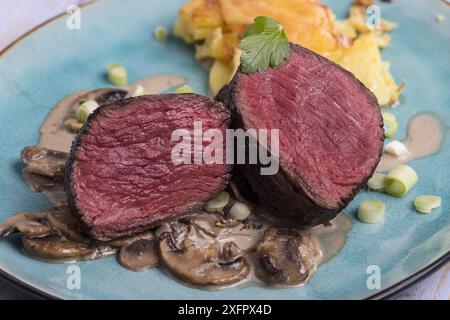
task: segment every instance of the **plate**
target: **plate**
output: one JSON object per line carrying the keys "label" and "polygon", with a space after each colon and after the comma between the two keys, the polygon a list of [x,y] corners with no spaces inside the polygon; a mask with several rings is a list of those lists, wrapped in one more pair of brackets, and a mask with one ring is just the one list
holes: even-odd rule
{"label": "plate", "polygon": [[[450,114],[449,67],[450,41],[450,8],[441,1],[398,0],[390,4],[381,4],[382,17],[398,22],[401,27],[392,33],[392,45],[383,52],[384,58],[390,61],[392,71],[397,81],[408,80],[401,105],[392,111],[398,117],[400,124],[398,138],[403,138],[408,120],[413,114],[420,112],[432,112],[442,121],[445,137],[441,150],[432,156],[411,162],[421,179],[408,195],[398,200],[382,194],[361,192],[345,211],[354,221],[347,243],[338,256],[322,266],[303,288],[274,289],[253,285],[217,291],[205,291],[182,285],[157,269],[139,273],[129,271],[119,266],[114,257],[78,263],[81,274],[81,289],[69,290],[70,271],[67,265],[49,264],[30,259],[21,252],[18,238],[0,242],[0,269],[11,278],[48,296],[67,299],[344,299],[360,299],[383,294],[386,290],[447,258],[450,245],[450,169],[450,145],[449,134]],[[80,90],[108,86],[104,73],[107,63],[118,62],[125,64],[132,82],[149,75],[174,74],[185,76],[195,91],[207,94],[207,73],[194,59],[193,49],[173,38],[166,45],[152,39],[152,30],[160,24],[170,28],[176,17],[181,1],[153,0],[102,1],[83,7],[81,15],[81,30],[71,30],[66,27],[67,15],[54,19],[17,42],[1,54],[0,61],[0,151],[0,221],[17,211],[47,209],[50,205],[44,197],[31,191],[21,178],[20,150],[25,146],[36,144],[40,125],[52,106],[69,93]],[[383,223],[376,225],[366,225],[356,221],[355,212],[359,202],[368,198],[377,198],[386,204],[386,216]],[[417,214],[412,207],[413,198],[420,194],[439,194],[443,201],[440,208],[427,215]],[[350,1],[326,1],[339,16],[345,16]],[[369,289],[370,276],[379,267],[381,287]],[[436,14],[447,14],[447,20],[441,23],[436,22]]]}

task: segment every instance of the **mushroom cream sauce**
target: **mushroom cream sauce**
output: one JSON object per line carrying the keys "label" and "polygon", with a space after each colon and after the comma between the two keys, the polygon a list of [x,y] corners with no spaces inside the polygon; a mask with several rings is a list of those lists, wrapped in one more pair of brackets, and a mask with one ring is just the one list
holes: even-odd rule
{"label": "mushroom cream sauce", "polygon": [[[44,213],[20,215],[0,225],[0,236],[16,231],[24,233],[23,245],[30,256],[50,262],[61,263],[100,258],[120,251],[118,259],[122,266],[137,271],[159,266],[169,275],[186,284],[198,286],[205,289],[219,289],[250,282],[273,285],[279,287],[303,285],[316,270],[319,264],[329,261],[343,248],[352,225],[351,220],[342,212],[328,224],[302,230],[285,231],[271,226],[259,219],[255,211],[244,221],[232,220],[223,213],[207,213],[203,212],[165,223],[153,232],[149,231],[142,234],[105,243],[93,242],[77,232],[75,223],[66,210],[60,210],[53,208]],[[67,124],[74,120],[76,111],[81,102],[92,99],[108,100],[110,96],[118,94],[124,96],[129,92],[133,92],[138,85],[142,86],[146,94],[156,94],[184,84],[185,80],[179,76],[162,75],[145,78],[123,89],[100,89],[73,93],[65,98],[51,111],[41,127],[38,147],[68,153],[77,130],[69,130]],[[428,114],[418,114],[411,119],[408,128],[408,137],[403,141],[410,152],[404,159],[398,159],[384,153],[376,171],[387,171],[398,163],[431,155],[439,149],[442,137],[439,120]],[[31,173],[25,170],[23,176],[31,188],[46,195],[56,207],[66,206],[63,182]],[[74,254],[55,259],[52,250],[57,251],[61,248]],[[295,252],[274,253],[285,249],[295,242]],[[67,246],[66,240],[80,246]],[[50,229],[57,230],[58,236],[52,235]],[[269,256],[270,261],[263,262]]]}

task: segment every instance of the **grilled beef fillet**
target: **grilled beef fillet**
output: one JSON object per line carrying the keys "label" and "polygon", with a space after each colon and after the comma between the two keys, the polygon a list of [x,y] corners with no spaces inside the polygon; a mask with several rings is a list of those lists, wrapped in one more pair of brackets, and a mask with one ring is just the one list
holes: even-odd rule
{"label": "grilled beef fillet", "polygon": [[[224,188],[229,178],[230,167],[225,164],[175,164],[171,158],[172,148],[180,142],[170,140],[175,129],[186,129],[193,133],[194,121],[202,121],[203,132],[209,129],[219,129],[224,136],[229,124],[230,114],[222,104],[195,94],[145,96],[123,100],[100,107],[91,115],[73,143],[66,170],[65,183],[68,203],[73,213],[79,218],[82,228],[90,237],[100,240],[108,240],[132,234],[149,228],[162,222],[193,211],[199,208],[216,193]],[[207,145],[208,141],[202,141],[203,146]]]}
{"label": "grilled beef fillet", "polygon": [[260,165],[238,165],[237,169],[247,180],[258,196],[266,217],[279,225],[296,226],[310,226],[326,223],[345,207],[373,173],[379,161],[384,140],[383,123],[377,99],[368,89],[349,72],[330,61],[301,46],[291,44],[292,55],[279,67],[252,74],[245,74],[239,69],[231,83],[222,89],[216,99],[224,102],[234,113],[232,126],[244,129],[279,129],[280,145],[280,169],[277,174],[269,176],[260,174]]}

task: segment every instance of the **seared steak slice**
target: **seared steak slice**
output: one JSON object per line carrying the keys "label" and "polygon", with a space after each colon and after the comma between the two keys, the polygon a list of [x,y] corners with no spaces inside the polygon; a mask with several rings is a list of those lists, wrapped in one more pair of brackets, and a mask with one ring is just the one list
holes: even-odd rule
{"label": "seared steak slice", "polygon": [[277,175],[267,176],[260,175],[259,165],[246,165],[238,166],[238,171],[246,177],[266,211],[266,216],[281,225],[293,226],[311,226],[327,222],[346,206],[374,171],[379,161],[384,140],[383,123],[376,97],[359,81],[349,72],[330,61],[300,46],[291,44],[292,53],[289,59],[280,66],[260,73],[246,74],[239,70],[230,84],[219,93],[217,99],[222,101],[234,111],[234,127],[262,129],[279,129],[280,143],[280,170]]}
{"label": "seared steak slice", "polygon": [[[66,189],[69,206],[75,215],[79,217],[82,227],[90,237],[100,240],[109,240],[145,230],[162,222],[190,212],[200,207],[216,193],[224,188],[228,180],[230,167],[225,164],[174,164],[171,157],[172,148],[180,141],[171,141],[172,132],[177,129],[187,129],[192,133],[195,121],[202,121],[204,131],[211,128],[220,130],[224,136],[229,123],[230,114],[223,105],[208,98],[194,94],[160,95],[145,96],[124,100],[100,107],[91,115],[76,139],[72,147],[66,170]],[[202,141],[204,146],[209,142]]]}

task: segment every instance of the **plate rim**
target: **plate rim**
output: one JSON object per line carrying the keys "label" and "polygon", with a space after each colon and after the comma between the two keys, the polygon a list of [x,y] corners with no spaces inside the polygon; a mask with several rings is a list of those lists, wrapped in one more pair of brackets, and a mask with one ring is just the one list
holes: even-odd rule
{"label": "plate rim", "polygon": [[[385,300],[393,298],[401,292],[424,280],[446,265],[450,260],[450,250],[442,256],[425,267],[406,278],[396,283],[391,286],[360,300]],[[51,294],[28,283],[16,277],[0,268],[0,279],[11,285],[19,290],[40,300],[46,299],[57,300],[62,300],[65,298]]]}
{"label": "plate rim", "polygon": [[[418,271],[386,288],[359,300],[380,300],[392,298],[410,287],[427,278],[446,264],[450,262],[450,249],[447,252]],[[24,280],[22,280],[0,267],[0,279],[3,280],[14,287],[38,299],[64,300],[65,297],[55,295],[45,291],[43,288],[39,288]],[[27,38],[35,32],[45,27],[51,23],[60,19],[67,15],[65,11],[42,22],[20,36],[11,42],[4,48],[0,52],[0,60],[19,43]],[[103,0],[90,0],[90,1],[77,5],[81,8],[85,8],[89,6],[103,2]]]}

